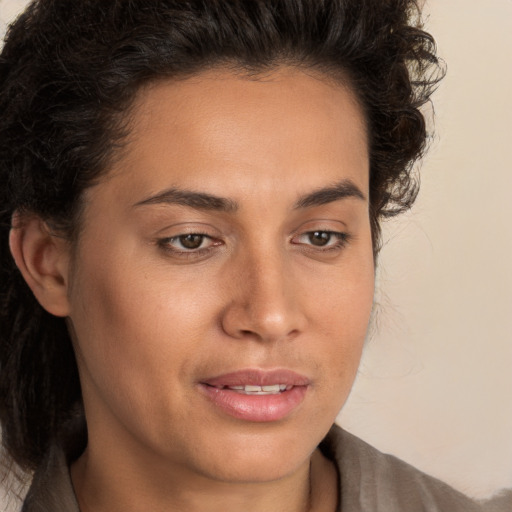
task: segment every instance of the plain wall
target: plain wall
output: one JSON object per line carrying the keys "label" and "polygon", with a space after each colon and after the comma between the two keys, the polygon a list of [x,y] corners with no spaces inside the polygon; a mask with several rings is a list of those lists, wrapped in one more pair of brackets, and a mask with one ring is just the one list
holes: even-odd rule
{"label": "plain wall", "polygon": [[[411,213],[385,224],[384,245],[379,264],[374,333],[368,342],[359,375],[350,398],[338,419],[340,424],[382,450],[392,453],[473,496],[486,496],[503,487],[512,487],[512,234],[511,221],[512,161],[511,154],[512,8],[512,0],[430,0],[426,10],[430,15],[427,25],[437,39],[440,53],[448,64],[448,74],[434,98],[436,114],[436,136],[431,150],[421,168],[422,188],[418,202]],[[0,19],[2,23],[13,18],[26,2],[22,0],[0,0]]]}
{"label": "plain wall", "polygon": [[485,496],[502,487],[512,487],[512,159],[512,0],[431,0],[425,9],[430,15],[426,26],[434,35],[448,69],[446,77],[434,96],[436,137],[421,169],[422,186],[418,201],[411,213],[387,223],[379,269],[377,296],[377,333],[369,340],[356,384],[339,420],[343,426],[383,450],[394,454],[472,495]]}

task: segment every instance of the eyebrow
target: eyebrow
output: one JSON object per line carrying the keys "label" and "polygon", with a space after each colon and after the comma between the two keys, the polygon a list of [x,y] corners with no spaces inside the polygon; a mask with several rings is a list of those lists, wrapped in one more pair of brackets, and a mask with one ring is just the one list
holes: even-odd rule
{"label": "eyebrow", "polygon": [[[205,193],[174,188],[170,188],[162,192],[136,203],[134,207],[147,205],[170,204],[176,204],[200,210],[209,210],[227,212],[235,212],[239,209],[239,205],[235,200]],[[323,205],[343,199],[349,198],[366,199],[364,195],[361,191],[351,180],[346,179],[331,186],[324,187],[302,196],[294,203],[294,209],[303,209]]]}
{"label": "eyebrow", "polygon": [[365,201],[366,199],[362,191],[349,179],[345,179],[331,186],[321,188],[299,198],[295,204],[295,209],[307,208],[324,205],[339,200],[349,198],[356,198]]}
{"label": "eyebrow", "polygon": [[230,199],[204,193],[174,188],[171,188],[156,195],[150,197],[135,204],[135,207],[146,205],[167,204],[175,204],[201,210],[211,210],[229,212],[237,211],[239,207],[236,201]]}

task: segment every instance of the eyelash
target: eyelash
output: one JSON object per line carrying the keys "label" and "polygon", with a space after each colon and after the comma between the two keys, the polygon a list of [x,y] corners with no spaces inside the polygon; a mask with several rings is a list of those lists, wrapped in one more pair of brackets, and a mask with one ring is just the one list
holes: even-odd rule
{"label": "eyelash", "polygon": [[[158,245],[165,251],[175,256],[183,258],[200,258],[206,255],[212,251],[218,246],[223,245],[222,241],[203,233],[185,233],[172,237],[164,238],[157,241]],[[347,245],[351,239],[351,235],[344,232],[338,232],[327,230],[312,230],[300,234],[293,237],[291,241],[294,245],[304,245],[304,250],[309,251],[313,251],[316,253],[323,253],[339,251]],[[201,245],[207,240],[211,240],[211,244],[206,247],[200,247],[196,249],[181,249],[174,248],[171,244],[176,242],[180,242],[180,239],[187,236],[202,237]],[[311,236],[315,234],[329,235],[328,245],[324,246],[316,246],[313,244],[305,244],[293,241],[299,238]],[[334,243],[330,243],[333,236],[335,239]]]}

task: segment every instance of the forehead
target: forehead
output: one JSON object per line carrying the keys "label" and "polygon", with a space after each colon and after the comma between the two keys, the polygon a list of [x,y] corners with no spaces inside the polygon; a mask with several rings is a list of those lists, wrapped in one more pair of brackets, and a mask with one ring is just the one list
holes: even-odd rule
{"label": "forehead", "polygon": [[282,67],[265,74],[255,75],[220,69],[206,71],[181,80],[160,80],[140,90],[132,109],[133,134],[136,138],[142,136],[149,128],[159,129],[158,124],[173,125],[180,128],[198,127],[197,121],[201,122],[204,128],[226,128],[247,128],[249,123],[259,122],[261,128],[275,128],[264,132],[257,130],[261,137],[266,134],[276,139],[282,123],[294,124],[296,129],[293,134],[313,135],[307,128],[309,123],[313,124],[315,132],[322,136],[321,124],[327,132],[332,130],[334,124],[338,124],[338,129],[343,129],[339,121],[347,128],[343,134],[351,133],[356,138],[366,133],[366,123],[356,95],[346,82],[329,77],[312,70],[289,67]]}
{"label": "forehead", "polygon": [[224,196],[230,187],[239,195],[241,187],[249,191],[253,188],[273,190],[300,177],[305,188],[314,188],[348,177],[365,191],[368,179],[368,152],[365,120],[355,95],[347,86],[318,74],[295,68],[280,68],[267,74],[254,77],[225,70],[212,70],[181,80],[162,80],[151,84],[140,91],[131,111],[129,134],[122,158],[113,166],[112,175],[122,176],[126,183],[131,182],[137,192],[156,193],[162,187],[183,186]]}

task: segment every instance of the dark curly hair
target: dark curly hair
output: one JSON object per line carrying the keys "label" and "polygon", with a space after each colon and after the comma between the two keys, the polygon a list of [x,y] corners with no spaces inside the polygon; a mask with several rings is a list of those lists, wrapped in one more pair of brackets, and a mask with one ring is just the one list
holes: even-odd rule
{"label": "dark curly hair", "polygon": [[[72,241],[79,236],[80,201],[84,190],[106,173],[126,134],[126,116],[138,90],[148,82],[168,77],[187,76],[209,68],[222,66],[257,74],[284,64],[321,71],[324,75],[349,82],[365,113],[369,136],[370,168],[370,211],[375,255],[379,248],[379,221],[409,208],[418,192],[411,165],[422,155],[427,140],[425,122],[419,107],[426,103],[443,72],[432,37],[422,30],[418,6],[411,0],[34,0],[9,29],[0,59],[0,419],[3,429],[3,444],[10,455],[23,469],[36,469],[51,441],[66,442],[70,423],[80,414],[81,394],[75,359],[65,319],[49,315],[36,301],[14,263],[7,243],[13,212],[33,212]],[[76,456],[84,447],[87,439],[83,436],[76,446]]]}

